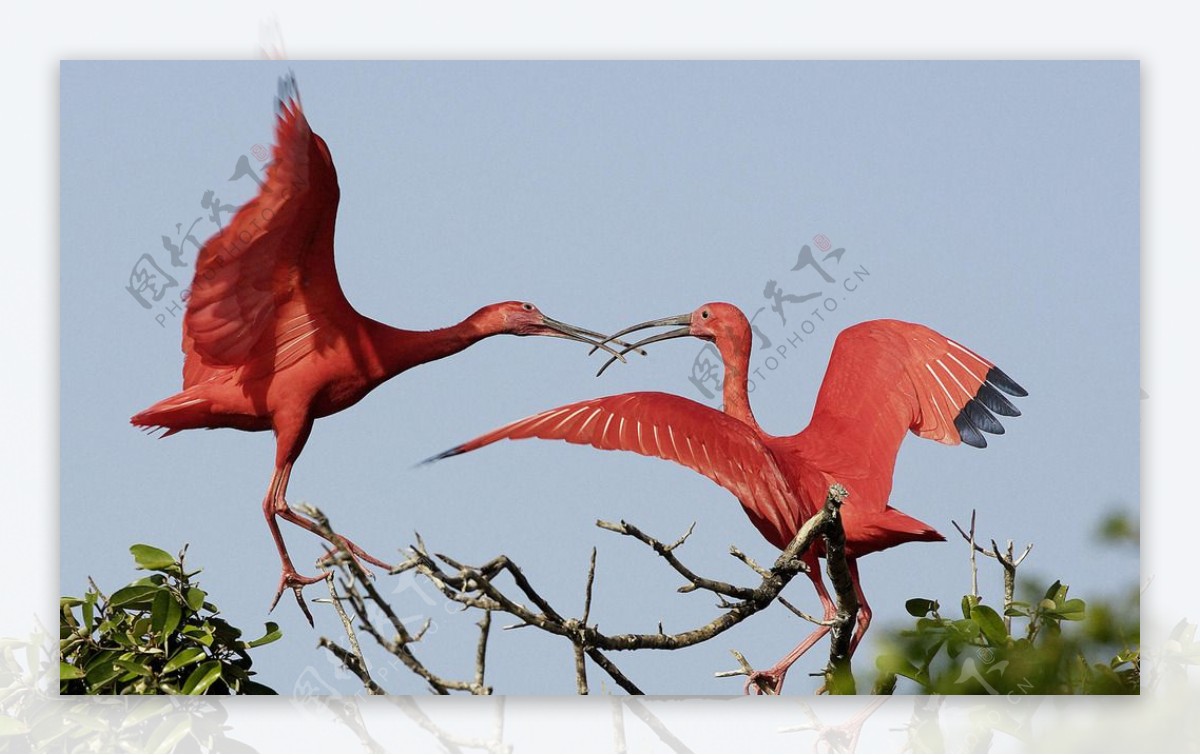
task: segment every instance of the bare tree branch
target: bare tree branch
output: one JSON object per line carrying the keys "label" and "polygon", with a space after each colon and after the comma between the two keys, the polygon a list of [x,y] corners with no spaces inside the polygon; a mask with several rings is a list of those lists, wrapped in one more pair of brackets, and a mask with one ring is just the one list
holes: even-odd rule
{"label": "bare tree branch", "polygon": [[[472,681],[447,680],[433,673],[417,659],[411,646],[420,640],[423,631],[414,636],[378,592],[359,563],[343,551],[328,557],[346,577],[344,600],[352,606],[362,629],[440,695],[456,691],[490,695],[491,689],[485,685],[486,648],[492,612],[504,612],[518,621],[505,629],[534,627],[572,643],[577,690],[587,694],[586,658],[591,660],[628,694],[642,694],[641,689],[606,656],[605,652],[647,650],[678,650],[710,640],[771,605],[794,576],[807,569],[804,557],[818,537],[824,540],[828,571],[838,598],[839,614],[832,626],[834,641],[831,645],[830,669],[848,671],[850,632],[858,609],[844,554],[844,536],[838,510],[847,493],[840,485],[831,486],[825,506],[806,522],[769,569],[759,565],[735,547],[729,551],[761,577],[758,586],[742,587],[700,576],[684,565],[674,553],[686,543],[695,525],[673,543],[665,544],[628,523],[596,522],[599,527],[631,537],[648,546],[688,582],[679,591],[705,590],[718,596],[721,613],[700,627],[668,635],[659,624],[655,632],[606,634],[590,621],[596,574],[596,552],[593,548],[585,585],[582,617],[570,618],[557,610],[533,585],[519,565],[503,554],[479,566],[470,566],[442,553],[431,554],[418,534],[406,560],[391,570],[392,575],[411,571],[429,581],[448,600],[483,612]],[[395,633],[390,639],[378,629],[369,608],[377,608]],[[340,544],[323,515],[313,509],[312,518]],[[355,657],[329,640],[322,643],[347,664],[345,656]],[[349,638],[354,636],[349,617],[342,619]],[[807,620],[816,621],[784,601],[788,608]]]}
{"label": "bare tree branch", "polygon": [[[448,694],[452,691],[465,691],[475,694],[490,694],[491,690],[483,684],[483,673],[490,616],[481,622],[481,637],[476,653],[476,678],[470,682],[445,679],[435,674],[420,662],[409,646],[419,641],[429,623],[415,637],[410,633],[391,607],[376,590],[373,579],[343,546],[343,541],[331,528],[327,518],[320,510],[310,506],[303,506],[304,510],[328,539],[340,545],[323,559],[324,564],[340,570],[346,595],[340,598],[334,591],[330,581],[331,600],[338,612],[353,648],[357,648],[357,641],[349,618],[341,607],[342,600],[348,601],[353,608],[362,628],[370,634],[380,645],[403,663],[412,672],[426,681],[436,694]],[[325,637],[321,637],[318,645],[329,650],[358,677],[372,694],[387,694],[370,676],[359,650],[357,655]],[[397,635],[392,639],[386,639],[375,625],[368,609],[368,600],[383,613]],[[359,590],[359,585],[366,592],[366,599]]]}
{"label": "bare tree branch", "polygon": [[[831,627],[831,637],[829,663],[825,672],[826,688],[833,691],[854,694],[854,680],[850,668],[852,630],[858,617],[859,606],[845,554],[845,535],[842,526],[826,526],[821,529],[825,545],[826,571],[835,589],[837,613]],[[830,489],[826,510],[831,510],[831,522],[841,523],[835,515],[847,492],[838,484]]]}
{"label": "bare tree branch", "polygon": [[741,600],[746,600],[752,598],[752,590],[738,587],[728,583],[704,578],[697,575],[681,563],[673,553],[674,549],[682,545],[695,527],[694,523],[684,535],[673,544],[668,546],[647,535],[635,526],[622,520],[619,524],[598,520],[595,526],[637,539],[650,547],[690,583],[678,588],[678,592],[685,593],[701,589]]}
{"label": "bare tree branch", "polygon": [[333,575],[329,574],[325,580],[330,592],[330,599],[327,601],[333,605],[345,629],[350,646],[350,651],[346,650],[324,636],[319,639],[318,646],[329,649],[348,669],[358,677],[370,694],[375,695],[387,694],[371,677],[365,661],[350,619],[341,604],[342,600],[338,595],[335,588]]}
{"label": "bare tree branch", "polygon": [[987,550],[975,542],[975,513],[973,509],[969,536],[953,519],[952,523],[964,539],[968,541],[972,549],[971,563],[972,567],[973,594],[978,596],[975,560],[973,553],[977,552],[987,557],[995,559],[1002,567],[1004,572],[1004,605],[1005,611],[1003,620],[1006,631],[1011,632],[1011,617],[1007,614],[1014,600],[1015,591],[1016,569],[1032,550],[1033,544],[1028,544],[1019,557],[1014,557],[1014,542],[1008,539],[1006,551],[1002,552],[994,539],[991,540],[992,550]]}

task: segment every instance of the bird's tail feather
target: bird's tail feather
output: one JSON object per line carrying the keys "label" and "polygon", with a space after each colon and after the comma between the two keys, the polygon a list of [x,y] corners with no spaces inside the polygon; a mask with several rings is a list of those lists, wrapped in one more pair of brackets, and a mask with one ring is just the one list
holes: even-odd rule
{"label": "bird's tail feather", "polygon": [[161,437],[166,437],[182,430],[207,426],[206,419],[210,403],[208,399],[196,396],[192,390],[188,389],[158,402],[130,418],[131,425],[147,429],[151,432],[161,429],[166,431]]}

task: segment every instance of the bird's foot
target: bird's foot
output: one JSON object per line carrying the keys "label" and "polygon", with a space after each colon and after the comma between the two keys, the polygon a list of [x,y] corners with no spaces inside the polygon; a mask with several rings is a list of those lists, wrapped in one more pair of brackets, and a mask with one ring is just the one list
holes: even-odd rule
{"label": "bird's foot", "polygon": [[329,572],[323,572],[319,575],[314,577],[306,577],[299,574],[291,567],[284,565],[279,586],[269,609],[268,613],[273,611],[285,589],[292,589],[298,604],[307,619],[310,626],[314,626],[314,619],[302,596],[302,587],[328,579]]}
{"label": "bird's foot", "polygon": [[[341,542],[340,552],[348,554],[365,574],[372,575],[361,562],[365,561],[384,570],[391,571],[393,566],[368,554],[364,550],[348,539],[339,535]],[[323,566],[335,563],[339,554],[339,548],[327,547],[325,554],[319,562]]]}
{"label": "bird's foot", "polygon": [[786,669],[779,670],[773,668],[762,671],[755,671],[751,673],[744,687],[744,694],[777,695],[781,693],[784,680],[786,673]]}

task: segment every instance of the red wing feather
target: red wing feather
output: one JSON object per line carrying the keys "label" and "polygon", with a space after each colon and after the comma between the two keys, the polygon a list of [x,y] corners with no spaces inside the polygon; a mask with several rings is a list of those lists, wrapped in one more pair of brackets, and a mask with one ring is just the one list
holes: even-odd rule
{"label": "red wing feather", "polygon": [[621,450],[671,460],[697,471],[736,495],[760,531],[771,541],[786,547],[803,521],[802,504],[776,464],[775,458],[754,430],[730,416],[686,398],[664,393],[640,392],[593,399],[560,407],[517,421],[440,454],[429,461],[469,452],[503,439],[543,438],[585,444],[604,450]]}
{"label": "red wing feather", "polygon": [[991,362],[925,326],[891,320],[875,320],[848,328],[837,337],[809,427],[788,444],[810,463],[839,480],[859,481],[856,505],[882,509],[887,503],[897,451],[906,432],[953,446],[961,442],[981,448],[987,445],[982,433],[1003,434],[1004,428],[992,413],[1016,417],[1021,413],[1000,392],[1020,397],[1028,394]]}
{"label": "red wing feather", "polygon": [[229,225],[208,241],[200,251],[183,325],[183,348],[188,357],[185,367],[185,386],[200,382],[218,372],[270,356],[263,368],[279,370],[321,345],[321,325],[350,311],[339,284],[334,265],[333,234],[339,195],[336,173],[327,146],[309,127],[296,93],[293,79],[282,79],[273,158],[262,190],[236,213]]}

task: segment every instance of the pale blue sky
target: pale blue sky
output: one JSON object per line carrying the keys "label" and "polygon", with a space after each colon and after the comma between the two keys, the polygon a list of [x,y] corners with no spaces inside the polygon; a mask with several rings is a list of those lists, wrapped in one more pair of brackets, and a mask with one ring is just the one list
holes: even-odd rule
{"label": "pale blue sky", "polygon": [[[864,319],[891,317],[925,323],[993,360],[1031,392],[988,449],[950,448],[909,437],[898,460],[892,503],[949,535],[976,507],[984,535],[1036,543],[1026,573],[1062,579],[1087,598],[1136,580],[1137,554],[1098,549],[1091,535],[1103,512],[1138,508],[1138,64],[1133,63],[709,63],[292,63],[310,122],[329,144],[339,173],[338,268],[346,295],[362,313],[411,329],[447,325],[492,300],[528,299],[554,317],[601,331],[689,310],[708,300],[730,300],[751,314],[765,306],[768,280],[792,295],[834,290],[811,270],[791,271],[801,247],[821,233],[847,252],[828,268],[839,282],[853,268],[870,271],[807,338],[755,387],[753,408],[767,432],[793,434],[805,425],[837,330]],[[108,587],[132,578],[127,545],[146,541],[172,550],[187,542],[207,588],[232,622],[252,629],[261,623],[278,578],[278,561],[258,508],[271,472],[274,442],[269,434],[187,432],[158,442],[128,426],[128,416],[180,387],[179,326],[167,314],[163,327],[125,291],[130,269],[146,253],[183,283],[192,268],[171,268],[160,238],[190,226],[202,242],[215,228],[199,202],[207,189],[234,205],[251,195],[251,181],[227,182],[239,156],[270,143],[278,63],[80,63],[62,67],[62,590],[78,593],[89,574]],[[342,530],[374,554],[390,557],[419,530],[433,548],[472,561],[507,552],[563,610],[579,610],[589,549],[600,548],[594,616],[606,630],[685,629],[712,616],[710,598],[673,593],[679,581],[645,549],[593,526],[594,519],[627,519],[666,539],[699,522],[682,557],[704,573],[745,580],[749,573],[725,554],[731,543],[768,562],[773,555],[730,494],[688,470],[659,460],[547,442],[506,443],[420,470],[412,463],[512,419],[573,400],[631,390],[666,390],[703,400],[688,379],[701,343],[675,340],[597,380],[584,346],[546,339],[495,338],[450,359],[403,374],[348,411],[319,421],[290,482],[290,501],[319,504]],[[712,679],[736,646],[762,667],[773,663],[809,628],[775,608],[701,649],[615,658],[648,691],[723,694],[741,690],[737,681]],[[904,618],[903,601],[918,594],[953,602],[970,586],[964,544],[912,544],[863,559],[862,577],[879,629]],[[338,634],[333,614],[318,609],[316,633],[286,599],[273,615],[288,636],[257,654],[262,680],[285,692],[313,677],[338,691],[357,691],[314,649],[317,633]],[[490,681],[508,693],[572,693],[570,647],[523,630],[493,636]],[[451,677],[471,667],[470,619],[403,589],[394,596],[401,616],[433,616],[438,628],[420,650],[432,667]],[[756,321],[776,347],[809,316],[818,300],[785,306],[786,328],[769,308]],[[306,565],[319,552],[314,537],[285,526],[293,556]],[[801,579],[786,594],[804,608],[818,610],[811,588]],[[416,679],[394,672],[383,683],[392,692],[421,692]],[[999,574],[988,572],[982,586],[998,602]],[[823,644],[797,671],[820,668]],[[870,677],[870,644],[857,667]],[[809,689],[799,672],[788,691]]]}

